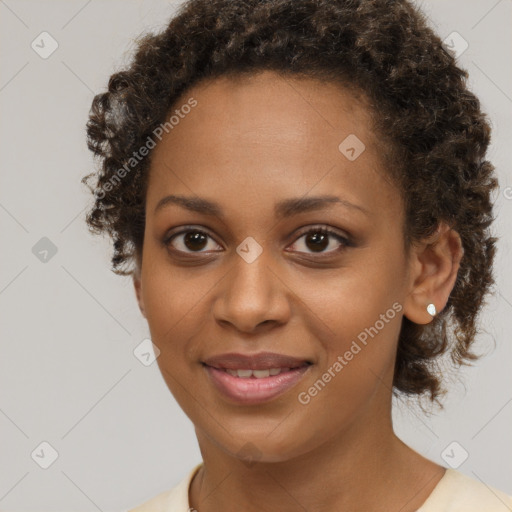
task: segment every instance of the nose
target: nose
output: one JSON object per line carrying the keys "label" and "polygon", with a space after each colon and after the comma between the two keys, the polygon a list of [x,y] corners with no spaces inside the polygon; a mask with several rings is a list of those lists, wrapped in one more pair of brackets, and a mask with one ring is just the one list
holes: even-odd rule
{"label": "nose", "polygon": [[256,260],[249,263],[237,254],[233,258],[232,266],[225,278],[218,295],[213,305],[213,315],[217,322],[225,327],[229,325],[241,332],[252,333],[278,325],[283,325],[289,321],[291,309],[290,302],[293,292],[282,276],[283,272],[264,251]]}

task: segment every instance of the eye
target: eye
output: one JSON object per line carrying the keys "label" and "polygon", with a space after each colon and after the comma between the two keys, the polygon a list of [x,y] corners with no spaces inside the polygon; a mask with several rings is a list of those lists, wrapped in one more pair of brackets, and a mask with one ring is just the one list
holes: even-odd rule
{"label": "eye", "polygon": [[[302,232],[292,246],[301,245],[298,240],[304,238],[302,245],[311,250],[310,254],[318,253],[321,254],[338,252],[351,245],[350,240],[336,231],[322,226],[317,226]],[[197,228],[191,227],[187,227],[177,233],[172,233],[166,236],[163,241],[164,246],[169,247],[170,246],[173,251],[186,254],[214,252],[221,252],[214,246],[221,247],[215,243],[208,250],[208,239],[214,240],[207,232]],[[333,250],[325,250],[333,245],[335,246]],[[299,249],[298,252],[307,252]],[[337,242],[332,243],[333,239]],[[336,249],[336,243],[339,245]],[[298,250],[293,248],[294,251]]]}
{"label": "eye", "polygon": [[[208,247],[208,238],[213,240],[211,236],[206,232],[197,228],[190,227],[177,233],[166,236],[163,242],[166,247],[171,246],[175,251],[185,253],[192,253],[211,252],[211,249],[204,252],[203,248]],[[188,252],[189,249],[192,252]]]}
{"label": "eye", "polygon": [[[327,252],[332,254],[340,251],[351,244],[348,238],[331,229],[321,226],[310,228],[301,234],[297,240],[304,238],[303,243],[294,242],[293,245],[304,246],[313,252],[299,250],[298,252],[305,252],[309,254],[319,253],[323,254]],[[328,248],[334,246],[335,248],[331,250],[325,250]],[[333,238],[336,241],[335,243],[331,243]],[[339,248],[336,248],[336,242],[337,242]]]}

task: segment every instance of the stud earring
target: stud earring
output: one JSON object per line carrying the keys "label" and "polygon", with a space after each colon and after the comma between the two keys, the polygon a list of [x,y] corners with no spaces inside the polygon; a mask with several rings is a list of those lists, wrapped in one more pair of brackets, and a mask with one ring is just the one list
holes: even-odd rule
{"label": "stud earring", "polygon": [[432,303],[431,303],[427,305],[427,311],[431,316],[435,316],[437,312],[436,309],[435,305]]}

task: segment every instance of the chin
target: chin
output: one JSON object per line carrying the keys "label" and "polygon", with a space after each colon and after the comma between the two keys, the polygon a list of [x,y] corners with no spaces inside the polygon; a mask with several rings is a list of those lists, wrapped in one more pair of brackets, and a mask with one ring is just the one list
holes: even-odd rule
{"label": "chin", "polygon": [[284,429],[280,434],[274,433],[269,433],[269,429],[267,428],[260,432],[251,434],[239,435],[232,430],[233,435],[224,440],[217,440],[216,444],[226,453],[233,457],[238,459],[249,467],[253,467],[257,463],[277,463],[289,461],[309,451],[313,448],[310,443],[306,438],[297,439],[292,432],[288,432]]}

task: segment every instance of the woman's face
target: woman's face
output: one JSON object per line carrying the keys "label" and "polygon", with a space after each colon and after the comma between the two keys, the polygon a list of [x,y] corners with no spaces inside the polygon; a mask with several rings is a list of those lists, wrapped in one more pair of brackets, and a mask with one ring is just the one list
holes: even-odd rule
{"label": "woman's face", "polygon": [[[249,456],[264,461],[283,461],[312,450],[329,439],[388,424],[395,352],[403,313],[402,306],[411,288],[403,240],[403,206],[399,192],[382,171],[379,139],[371,132],[369,111],[348,92],[332,84],[280,76],[267,71],[246,79],[236,81],[224,77],[190,88],[176,104],[174,125],[153,150],[146,202],[146,224],[140,280],[136,285],[139,302],[149,324],[152,340],[159,350],[158,365],[170,390],[201,436],[235,457]],[[298,358],[299,369],[260,379],[250,376],[251,382],[220,369],[214,371],[203,363],[217,355],[236,353],[250,356],[267,352]],[[216,214],[191,210],[167,198],[171,195],[215,203]],[[298,208],[286,208],[286,201],[304,200]],[[226,384],[227,394],[215,385],[215,375]],[[327,195],[340,201],[312,200]],[[320,229],[330,229],[333,234],[323,234]]]}

